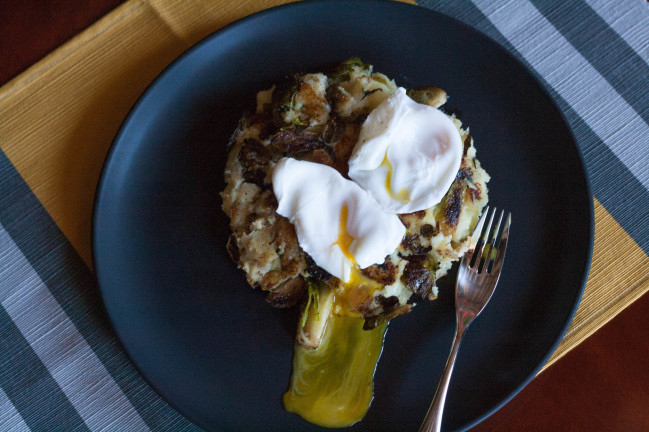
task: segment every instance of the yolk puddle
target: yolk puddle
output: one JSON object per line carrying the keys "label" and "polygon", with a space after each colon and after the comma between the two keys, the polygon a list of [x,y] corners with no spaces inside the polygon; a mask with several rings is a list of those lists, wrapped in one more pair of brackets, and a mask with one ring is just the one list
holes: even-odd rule
{"label": "yolk puddle", "polygon": [[393,169],[392,165],[388,159],[386,150],[384,158],[380,166],[386,166],[387,172],[385,184],[385,188],[389,196],[394,200],[404,203],[408,202],[410,198],[408,193],[406,189],[403,189],[396,194],[392,189],[392,181]]}
{"label": "yolk puddle", "polygon": [[309,422],[326,427],[346,427],[359,421],[365,416],[373,397],[373,377],[382,349],[387,323],[370,330],[363,330],[364,321],[357,307],[370,298],[374,289],[381,288],[380,284],[365,277],[361,272],[350,249],[354,237],[347,231],[348,208],[345,204],[341,209],[338,238],[334,245],[338,245],[343,253],[353,264],[350,280],[335,291],[334,310],[328,317],[320,317],[327,320],[325,330],[318,348],[308,349],[296,343],[294,347],[293,368],[289,389],[283,396],[283,403],[286,410],[297,414]]}
{"label": "yolk puddle", "polygon": [[373,397],[373,377],[382,349],[387,324],[383,324],[372,330],[363,330],[363,318],[332,314],[328,318],[327,326],[320,345],[315,349],[307,349],[296,344],[293,359],[293,370],[289,389],[283,396],[283,404],[287,411],[296,413],[309,422],[326,427],[344,427],[355,423],[365,416]]}

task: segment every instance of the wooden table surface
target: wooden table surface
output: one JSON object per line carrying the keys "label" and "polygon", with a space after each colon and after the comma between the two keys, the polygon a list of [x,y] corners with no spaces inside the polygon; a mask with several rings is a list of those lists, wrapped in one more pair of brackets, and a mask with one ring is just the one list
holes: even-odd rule
{"label": "wooden table surface", "polygon": [[[649,295],[645,295],[593,335],[536,378],[504,407],[472,430],[481,432],[494,431],[649,431],[649,345],[646,338],[649,333]],[[0,85],[4,84],[117,6],[122,0],[26,0],[22,1],[2,1],[0,7]]]}

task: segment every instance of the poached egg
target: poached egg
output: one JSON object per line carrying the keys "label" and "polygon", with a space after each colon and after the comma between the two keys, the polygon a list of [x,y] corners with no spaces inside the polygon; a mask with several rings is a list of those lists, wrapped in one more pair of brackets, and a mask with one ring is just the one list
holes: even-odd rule
{"label": "poached egg", "polygon": [[277,213],[288,218],[295,228],[300,246],[310,255],[319,266],[344,282],[350,282],[353,266],[365,268],[375,264],[383,263],[386,256],[391,254],[400,243],[405,233],[405,228],[396,214],[385,212],[358,184],[345,178],[335,169],[322,164],[288,158],[283,158],[277,164],[273,172],[272,181],[274,193],[278,201]]}
{"label": "poached egg", "polygon": [[442,200],[457,175],[462,160],[463,144],[459,132],[452,120],[440,110],[414,101],[408,97],[404,88],[400,87],[393,94],[374,109],[363,123],[358,141],[355,146],[349,161],[349,177],[359,184],[387,213],[409,213],[433,207]]}

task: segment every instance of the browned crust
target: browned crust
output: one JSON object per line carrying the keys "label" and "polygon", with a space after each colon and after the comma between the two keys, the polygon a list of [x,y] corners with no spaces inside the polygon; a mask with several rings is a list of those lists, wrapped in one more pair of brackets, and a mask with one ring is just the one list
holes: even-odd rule
{"label": "browned crust", "polygon": [[292,278],[297,276],[304,270],[305,266],[304,252],[299,246],[293,225],[286,218],[279,216],[275,225],[275,230],[276,236],[274,242],[278,245],[284,245],[284,251],[280,256],[279,254],[281,269],[270,271],[264,275],[261,281],[261,289],[265,291],[269,291],[277,289],[279,285]]}
{"label": "browned crust", "polygon": [[410,213],[398,214],[398,216],[406,228],[410,228],[413,222],[423,219],[426,215],[426,210],[422,210]]}
{"label": "browned crust", "polygon": [[354,124],[348,124],[343,133],[335,144],[334,147],[334,154],[336,165],[336,167],[341,174],[347,178],[348,168],[348,162],[359,135],[360,127]]}
{"label": "browned crust", "polygon": [[302,129],[284,129],[275,133],[271,138],[271,145],[280,152],[296,154],[305,153],[321,146],[318,139],[318,134],[312,132],[308,132]]}
{"label": "browned crust", "polygon": [[413,255],[424,255],[432,250],[432,246],[421,246],[421,239],[418,233],[412,233],[410,234],[406,234],[401,243],[401,246],[404,250],[412,252]]}
{"label": "browned crust", "polygon": [[435,226],[434,226],[430,224],[423,224],[420,229],[420,235],[425,238],[431,238],[439,233],[440,229],[439,228],[439,222],[437,222]]}
{"label": "browned crust", "polygon": [[335,164],[333,159],[328,151],[324,149],[317,149],[313,151],[312,157],[312,161],[318,163],[326,165],[335,168]]}
{"label": "browned crust", "polygon": [[449,228],[455,229],[459,220],[459,217],[462,210],[463,200],[463,194],[464,188],[462,182],[456,180],[451,187],[451,193],[447,196],[447,200],[444,209],[444,224]]}
{"label": "browned crust", "polygon": [[456,177],[459,179],[463,179],[467,180],[472,181],[473,173],[473,172],[470,167],[466,166],[462,166],[458,172]]}
{"label": "browned crust", "polygon": [[322,281],[327,281],[333,278],[333,276],[325,270],[317,265],[313,259],[308,253],[304,253],[306,265],[306,271],[310,277]]}
{"label": "browned crust", "polygon": [[472,138],[470,134],[468,132],[463,142],[463,155],[466,156],[469,148],[471,147]]}
{"label": "browned crust", "polygon": [[476,189],[469,188],[469,191],[470,197],[473,201],[477,201],[481,199],[482,197],[482,189],[480,185],[481,184],[474,184],[475,188]]}
{"label": "browned crust", "polygon": [[269,292],[266,298],[266,302],[270,305],[276,308],[290,308],[301,302],[306,297],[306,282],[300,275],[284,282]]}
{"label": "browned crust", "polygon": [[[365,317],[365,321],[363,327],[364,330],[370,330],[375,328],[381,324],[386,322],[399,315],[407,313],[411,311],[412,305],[408,304],[404,305],[400,305],[398,298],[395,296],[385,297],[380,295],[370,300],[361,306],[361,312]],[[371,301],[372,306],[368,305]],[[365,315],[366,314],[373,314],[371,315]]]}
{"label": "browned crust", "polygon": [[384,263],[380,264],[376,264],[361,270],[362,274],[371,279],[383,285],[392,285],[396,281],[397,271],[397,267],[393,264],[391,260],[386,259]]}
{"label": "browned crust", "polygon": [[330,100],[332,105],[334,106],[342,104],[349,100],[349,96],[345,93],[343,91],[339,86],[335,85],[330,88],[328,94]]}
{"label": "browned crust", "polygon": [[428,297],[432,292],[435,280],[434,276],[428,269],[426,265],[427,261],[427,257],[423,255],[409,257],[408,263],[407,263],[401,278],[402,281],[410,290],[424,298]]}
{"label": "browned crust", "polygon": [[319,117],[323,115],[323,102],[322,97],[318,94],[310,84],[303,81],[300,85],[299,93],[303,100],[304,104],[302,110],[308,118],[315,118]]}
{"label": "browned crust", "polygon": [[272,158],[272,153],[258,141],[254,139],[246,139],[240,150],[238,157],[244,170],[242,173],[245,181],[262,186],[268,170],[268,165]]}

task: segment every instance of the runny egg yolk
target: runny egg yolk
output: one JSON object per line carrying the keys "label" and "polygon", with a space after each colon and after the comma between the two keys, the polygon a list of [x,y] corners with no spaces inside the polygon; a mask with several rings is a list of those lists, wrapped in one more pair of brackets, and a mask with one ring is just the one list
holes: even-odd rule
{"label": "runny egg yolk", "polygon": [[357,307],[370,298],[374,289],[381,288],[380,284],[367,278],[362,274],[349,248],[355,238],[348,233],[347,226],[349,208],[345,205],[341,207],[338,240],[334,243],[353,264],[350,280],[342,285],[335,293],[334,309],[327,319],[324,335],[317,349],[308,349],[296,344],[294,348],[293,367],[289,390],[283,395],[283,403],[286,410],[297,414],[309,422],[326,427],[344,427],[354,424],[365,416],[373,397],[373,376],[382,350],[387,324],[383,324],[371,330],[363,330],[364,321]]}
{"label": "runny egg yolk", "polygon": [[349,234],[347,227],[348,223],[349,210],[347,205],[343,205],[340,212],[338,238],[334,245],[338,246],[346,258],[352,263],[351,276],[349,281],[345,282],[341,288],[336,292],[335,309],[335,313],[356,316],[360,316],[358,308],[363,303],[368,300],[374,291],[383,287],[380,284],[364,276],[361,271],[353,255],[350,250],[350,247],[355,238]]}
{"label": "runny egg yolk", "polygon": [[405,188],[400,191],[396,194],[392,189],[392,185],[393,167],[388,158],[386,150],[384,158],[380,166],[386,167],[387,171],[385,185],[385,189],[388,194],[393,200],[405,203],[409,201],[410,197],[408,192]]}
{"label": "runny egg yolk", "polygon": [[341,208],[339,221],[338,240],[333,244],[339,247],[346,258],[351,261],[354,266],[358,266],[357,265],[355,258],[349,249],[352,243],[355,239],[349,233],[347,229],[348,214],[349,212],[348,206],[345,203]]}

